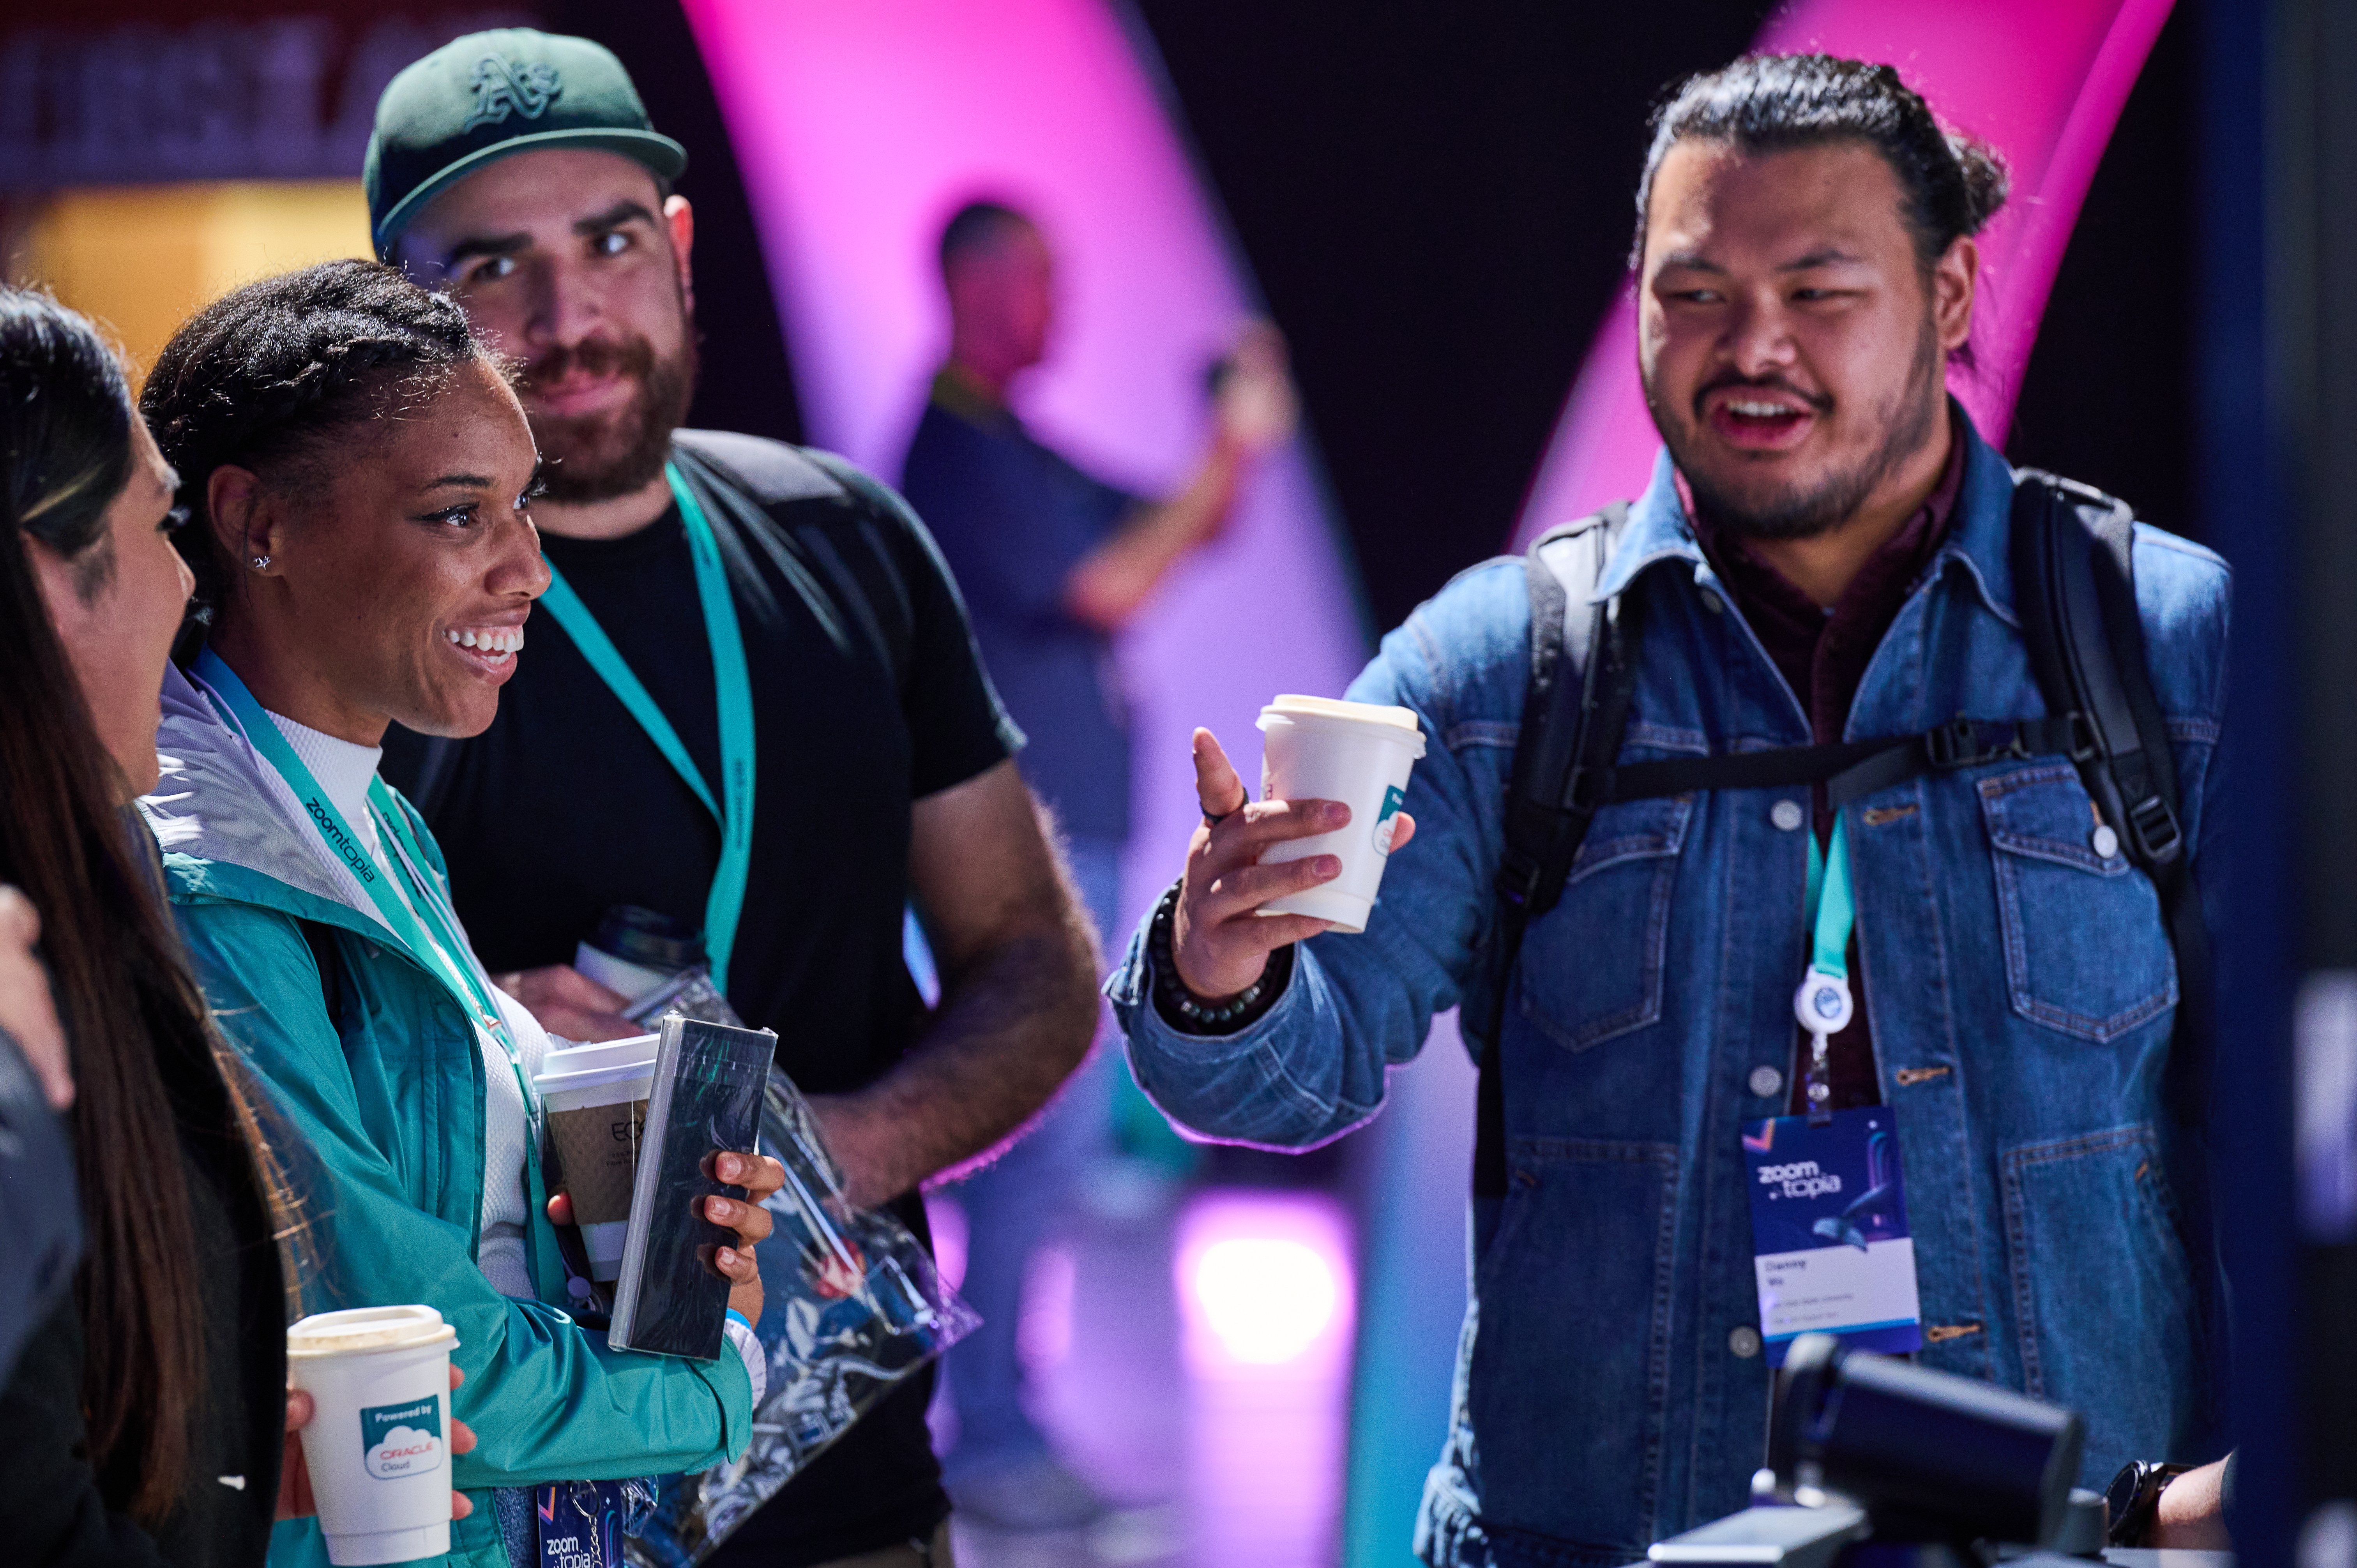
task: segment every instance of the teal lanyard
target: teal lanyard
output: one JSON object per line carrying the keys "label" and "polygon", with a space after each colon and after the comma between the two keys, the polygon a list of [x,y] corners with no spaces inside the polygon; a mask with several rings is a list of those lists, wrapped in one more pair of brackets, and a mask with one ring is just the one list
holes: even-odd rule
{"label": "teal lanyard", "polygon": [[1836,814],[1829,854],[1821,853],[1813,834],[1809,845],[1807,904],[1814,911],[1812,970],[1846,980],[1846,949],[1855,926],[1856,911],[1850,875],[1845,818]]}
{"label": "teal lanyard", "polygon": [[1829,850],[1821,854],[1813,833],[1810,838],[1805,898],[1813,928],[1811,961],[1794,999],[1795,1016],[1811,1036],[1811,1059],[1806,1077],[1806,1097],[1813,1122],[1831,1119],[1828,1039],[1850,1023],[1855,1009],[1846,969],[1846,950],[1857,920],[1844,815],[1836,813]]}
{"label": "teal lanyard", "polygon": [[424,870],[425,857],[397,802],[381,779],[371,778],[367,793],[371,815],[401,870],[410,896],[405,899],[368,854],[363,841],[239,676],[209,648],[200,652],[195,668],[221,712],[296,794],[317,833],[368,895],[383,923],[401,948],[447,990],[471,1023],[496,1041],[515,1076],[527,1120],[525,1145],[530,1208],[525,1228],[529,1267],[543,1300],[564,1303],[564,1283],[536,1240],[536,1221],[545,1210],[546,1192],[539,1157],[539,1114],[516,1044],[491,995],[490,985],[443,893]]}
{"label": "teal lanyard", "polygon": [[754,811],[755,732],[748,662],[734,602],[713,530],[697,499],[673,464],[664,470],[682,515],[691,552],[714,669],[724,781],[724,794],[717,800],[673,728],[579,596],[552,563],[550,585],[541,600],[597,672],[722,828],[722,848],[705,905],[705,944],[715,984],[726,993],[728,966],[749,872]]}

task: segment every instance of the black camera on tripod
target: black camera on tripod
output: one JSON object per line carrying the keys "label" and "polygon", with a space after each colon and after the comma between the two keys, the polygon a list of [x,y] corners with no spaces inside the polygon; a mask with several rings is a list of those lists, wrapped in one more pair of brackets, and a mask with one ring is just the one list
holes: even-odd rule
{"label": "black camera on tripod", "polygon": [[2073,1485],[2083,1449],[2084,1423],[2077,1413],[1981,1383],[1925,1369],[1900,1359],[1845,1349],[1832,1335],[1805,1335],[1794,1340],[1777,1380],[1766,1466],[1753,1479],[1753,1507],[1652,1546],[1650,1562],[1673,1568],[1979,1568],[2001,1556],[2022,1568],[2100,1556],[2105,1537],[2104,1501]]}

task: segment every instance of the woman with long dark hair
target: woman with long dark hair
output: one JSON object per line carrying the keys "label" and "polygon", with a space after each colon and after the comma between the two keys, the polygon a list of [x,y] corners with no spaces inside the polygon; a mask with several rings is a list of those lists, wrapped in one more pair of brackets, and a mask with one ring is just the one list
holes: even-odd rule
{"label": "woman with long dark hair", "polygon": [[[763,1359],[749,1329],[761,1306],[752,1247],[770,1228],[759,1201],[783,1180],[776,1160],[720,1153],[717,1179],[749,1187],[753,1200],[705,1199],[705,1217],[737,1232],[714,1263],[732,1283],[731,1353],[712,1363],[613,1352],[563,1310],[575,1302],[549,1212],[533,1075],[549,1042],[528,1011],[492,987],[453,911],[433,834],[374,772],[390,721],[429,734],[474,735],[490,724],[533,600],[550,581],[527,509],[538,459],[519,403],[456,306],[373,263],[343,261],[264,281],[232,293],[185,324],[157,360],[142,404],[194,518],[178,542],[197,570],[206,639],[164,684],[163,785],[143,804],[164,848],[174,910],[215,1015],[328,1173],[335,1213],[322,1230],[322,1305],[426,1303],[457,1328],[463,1409],[482,1441],[453,1477],[493,1502],[452,1531],[452,1563],[535,1564],[530,1487],[701,1469],[744,1450]],[[324,1560],[320,1536],[288,1526],[278,1541],[281,1563]]]}
{"label": "woman with long dark hair", "polygon": [[120,363],[86,321],[41,295],[0,288],[0,881],[16,885],[39,915],[40,945],[73,1073],[71,1116],[85,1254],[75,1292],[31,1337],[0,1401],[0,1512],[16,1562],[245,1565],[263,1560],[279,1487],[285,1395],[283,1288],[268,1170],[249,1102],[217,1058],[203,1004],[183,964],[145,833],[129,802],[155,782],[156,687],[192,581],[170,543],[174,480],[134,410]]}

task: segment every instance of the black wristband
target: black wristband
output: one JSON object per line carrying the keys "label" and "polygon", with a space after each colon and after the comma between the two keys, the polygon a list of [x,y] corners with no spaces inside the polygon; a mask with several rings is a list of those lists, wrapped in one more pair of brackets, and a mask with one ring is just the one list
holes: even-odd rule
{"label": "black wristband", "polygon": [[2141,1548],[2148,1546],[2150,1532],[2157,1519],[2160,1495],[2169,1483],[2192,1466],[2182,1464],[2132,1461],[2117,1472],[2106,1492],[2109,1543],[2115,1547]]}
{"label": "black wristband", "polygon": [[1179,977],[1173,955],[1175,910],[1184,880],[1173,884],[1157,903],[1149,926],[1148,945],[1153,969],[1152,993],[1155,1007],[1164,1022],[1181,1033],[1195,1036],[1219,1036],[1237,1033],[1265,1015],[1283,993],[1290,975],[1294,949],[1290,944],[1271,953],[1260,976],[1244,990],[1215,1004],[1196,998]]}

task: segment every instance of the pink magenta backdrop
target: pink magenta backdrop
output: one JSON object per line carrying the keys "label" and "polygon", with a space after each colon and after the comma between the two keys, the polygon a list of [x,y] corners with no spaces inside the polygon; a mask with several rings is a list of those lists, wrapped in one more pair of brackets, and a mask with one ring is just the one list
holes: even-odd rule
{"label": "pink magenta backdrop", "polygon": [[[1088,0],[685,0],[747,181],[785,322],[809,436],[892,479],[947,336],[932,253],[941,224],[962,199],[1001,193],[1039,216],[1059,254],[1061,317],[1049,361],[1019,390],[1018,404],[1042,437],[1108,478],[1150,492],[1176,487],[1205,444],[1203,373],[1252,307],[1253,292],[1146,68],[1106,5]],[[1349,580],[1311,465],[1296,450],[1271,463],[1252,485],[1228,536],[1178,570],[1120,646],[1135,716],[1136,819],[1127,905],[1134,912],[1176,871],[1196,812],[1186,746],[1193,724],[1213,726],[1249,778],[1258,767],[1257,708],[1280,690],[1338,695],[1365,657]]]}
{"label": "pink magenta backdrop", "polygon": [[[1975,331],[1978,374],[1955,374],[1953,387],[1989,441],[2002,447],[2020,380],[2054,276],[2087,188],[2126,97],[2171,6],[2166,0],[1799,0],[1764,27],[1757,47],[1769,50],[1807,49],[1893,63],[1944,119],[1996,145],[2008,160],[2013,197],[1984,237],[1985,273]],[[1625,290],[1604,320],[1571,393],[1516,532],[1518,547],[1543,529],[1642,489],[1659,442],[1638,382],[1633,297]]]}

